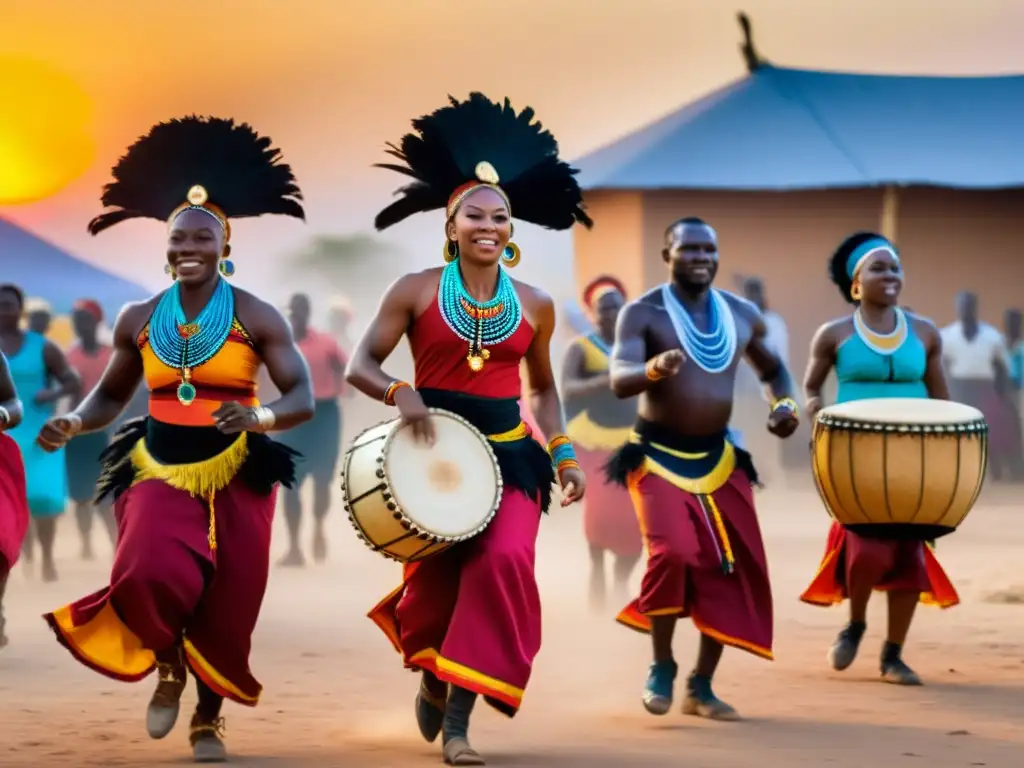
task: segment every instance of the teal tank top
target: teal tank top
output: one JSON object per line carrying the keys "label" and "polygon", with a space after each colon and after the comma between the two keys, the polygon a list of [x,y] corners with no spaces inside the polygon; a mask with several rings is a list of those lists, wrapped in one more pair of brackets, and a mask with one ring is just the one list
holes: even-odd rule
{"label": "teal tank top", "polygon": [[927,351],[908,321],[908,335],[902,345],[890,354],[882,354],[870,348],[856,332],[840,344],[836,352],[835,372],[838,382],[836,403],[876,398],[929,398],[924,379],[927,364]]}

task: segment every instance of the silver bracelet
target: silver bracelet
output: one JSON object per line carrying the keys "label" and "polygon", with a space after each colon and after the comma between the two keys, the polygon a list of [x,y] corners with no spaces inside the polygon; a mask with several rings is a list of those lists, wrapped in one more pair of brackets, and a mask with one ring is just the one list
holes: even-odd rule
{"label": "silver bracelet", "polygon": [[252,409],[260,428],[264,431],[268,431],[273,428],[276,422],[276,416],[270,408],[265,406],[258,406]]}

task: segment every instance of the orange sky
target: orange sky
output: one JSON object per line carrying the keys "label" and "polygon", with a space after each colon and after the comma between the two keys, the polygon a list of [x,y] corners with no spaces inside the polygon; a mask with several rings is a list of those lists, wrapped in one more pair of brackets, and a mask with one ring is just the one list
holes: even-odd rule
{"label": "orange sky", "polygon": [[[161,225],[150,222],[129,223],[93,239],[84,233],[85,222],[98,211],[98,192],[122,149],[157,120],[192,112],[236,117],[275,138],[306,192],[309,226],[276,219],[237,225],[234,241],[239,283],[263,290],[274,286],[273,256],[301,244],[312,231],[344,233],[372,229],[372,218],[401,179],[368,166],[382,158],[382,143],[401,137],[410,118],[440,105],[448,92],[463,97],[471,88],[533,106],[560,140],[565,156],[575,157],[743,74],[734,5],[720,0],[506,0],[500,4],[465,0],[300,0],[287,4],[265,0],[206,0],[201,4],[142,3],[130,0],[0,0],[0,55],[31,56],[73,77],[93,100],[96,159],[89,172],[52,199],[0,212],[77,254],[154,287],[163,284]],[[739,0],[752,17],[761,54],[779,64],[890,73],[980,74],[1024,71],[1024,4],[1016,0],[974,0],[968,4],[919,0]],[[429,217],[389,232],[418,263],[434,263],[440,246],[440,224]],[[530,232],[523,237],[525,274],[531,253],[568,257],[570,237]]]}

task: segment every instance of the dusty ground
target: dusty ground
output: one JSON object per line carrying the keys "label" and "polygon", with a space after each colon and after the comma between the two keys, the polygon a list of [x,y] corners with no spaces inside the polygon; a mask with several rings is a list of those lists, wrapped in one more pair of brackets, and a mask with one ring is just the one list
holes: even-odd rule
{"label": "dusty ground", "polygon": [[[719,725],[674,714],[658,719],[644,713],[639,699],[648,659],[647,639],[586,611],[586,564],[578,511],[558,511],[543,525],[538,567],[545,604],[545,642],[522,713],[511,723],[481,706],[474,724],[474,742],[494,766],[677,766],[717,768],[944,766],[1020,766],[1024,757],[1024,623],[1022,559],[1024,527],[1010,492],[990,492],[957,535],[941,541],[939,552],[965,603],[952,611],[921,610],[907,658],[928,683],[922,689],[901,689],[876,682],[883,604],[877,600],[862,659],[845,674],[828,671],[824,653],[845,615],[798,604],[797,596],[817,566],[827,521],[813,491],[767,490],[760,495],[761,514],[775,583],[778,661],[771,663],[728,651],[719,675],[718,694],[739,708],[746,721]],[[395,581],[398,569],[362,548],[339,515],[335,517],[330,564],[301,571],[275,570],[255,643],[253,666],[267,688],[261,706],[253,711],[228,705],[228,738],[236,766],[426,766],[440,764],[437,749],[420,741],[411,713],[417,679],[400,668],[396,654],[364,614]],[[184,727],[160,743],[146,739],[142,716],[152,683],[130,686],[106,680],[79,666],[53,641],[38,614],[101,585],[108,563],[79,564],[71,520],[65,521],[61,547],[61,583],[42,585],[21,568],[11,577],[8,613],[12,643],[0,656],[0,765],[181,765],[189,761]],[[676,642],[684,665],[694,651],[696,638],[687,624]]]}

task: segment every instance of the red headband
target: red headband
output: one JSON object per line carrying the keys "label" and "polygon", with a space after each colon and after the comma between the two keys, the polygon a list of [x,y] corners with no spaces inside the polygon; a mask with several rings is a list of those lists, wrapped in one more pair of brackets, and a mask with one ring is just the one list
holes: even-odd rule
{"label": "red headband", "polygon": [[584,290],[583,295],[583,301],[586,307],[592,311],[595,309],[596,304],[602,296],[610,291],[615,291],[625,297],[626,293],[624,285],[618,279],[608,276],[603,276],[595,279],[588,284]]}
{"label": "red headband", "polygon": [[103,311],[99,303],[91,299],[80,299],[73,304],[73,310],[86,312],[92,315],[95,319],[97,323],[102,322],[103,318]]}

